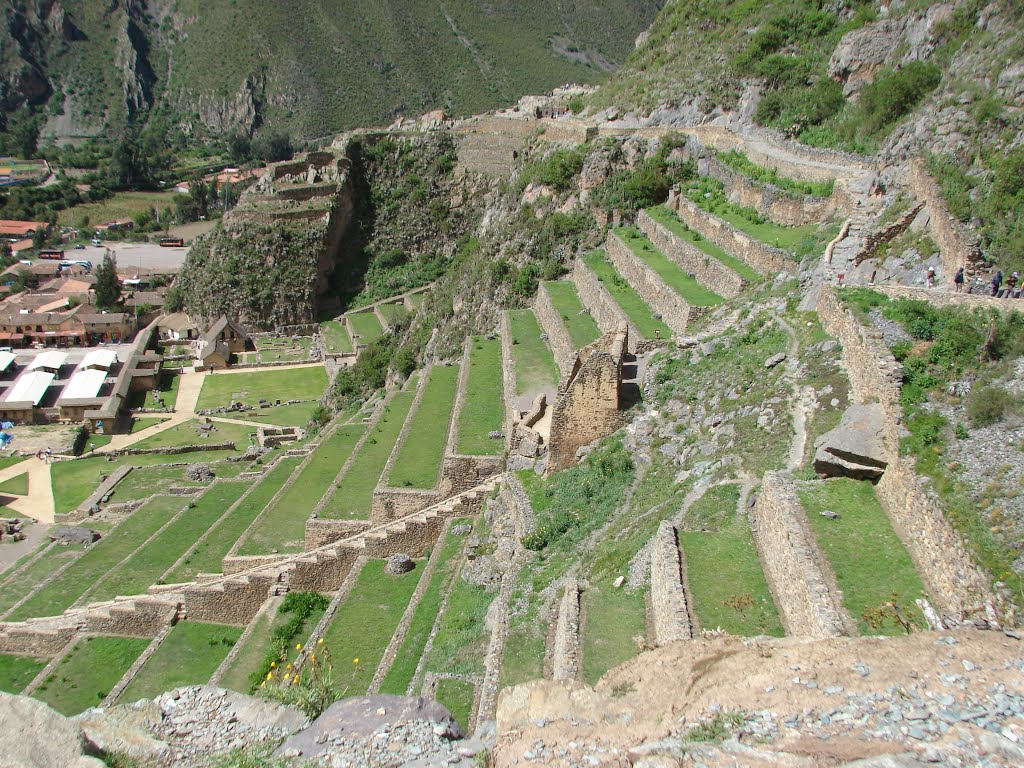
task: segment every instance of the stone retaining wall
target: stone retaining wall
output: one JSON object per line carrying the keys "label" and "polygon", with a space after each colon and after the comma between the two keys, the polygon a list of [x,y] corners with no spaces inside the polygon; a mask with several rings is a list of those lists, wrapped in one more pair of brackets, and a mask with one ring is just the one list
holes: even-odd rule
{"label": "stone retaining wall", "polygon": [[[110,475],[97,487],[96,491],[92,494],[79,506],[75,512],[87,516],[95,505],[100,504],[103,498],[113,491],[117,484],[133,471],[134,467],[130,466],[122,466],[117,469]],[[82,519],[80,516],[73,519]]]}
{"label": "stone retaining wall", "polygon": [[123,692],[139,673],[143,667],[164,641],[175,625],[172,615],[170,621],[161,629],[103,700],[100,706],[105,707],[112,706]]}
{"label": "stone retaining wall", "polygon": [[678,294],[666,284],[658,274],[633,252],[631,248],[614,232],[609,232],[606,244],[606,249],[610,260],[617,270],[653,310],[661,315],[661,319],[676,333],[684,335],[688,324],[709,311],[709,307],[695,307],[690,305]]}
{"label": "stone retaining wall", "polygon": [[682,552],[678,545],[676,528],[668,521],[662,521],[655,536],[651,552],[651,586],[650,601],[652,617],[653,638],[656,645],[663,645],[682,639],[692,639],[693,633],[684,586],[685,565]]}
{"label": "stone retaining wall", "polygon": [[148,455],[176,455],[185,453],[230,450],[236,450],[235,441],[219,443],[176,446],[149,449],[127,448],[106,452],[102,455],[109,456]]}
{"label": "stone retaining wall", "polygon": [[336,520],[316,518],[307,521],[305,532],[305,547],[307,551],[327,545],[359,533],[371,527],[370,521],[356,520]]}
{"label": "stone retaining wall", "polygon": [[859,265],[864,261],[874,257],[882,246],[890,242],[900,236],[909,228],[924,206],[924,203],[918,202],[913,205],[894,221],[867,235],[854,257],[854,264]]}
{"label": "stone retaining wall", "polygon": [[561,317],[551,301],[550,294],[542,282],[539,286],[533,309],[543,333],[547,335],[547,342],[563,376],[570,370],[575,356],[576,349]]}
{"label": "stone retaining wall", "polygon": [[405,488],[378,487],[374,491],[369,521],[374,525],[394,520],[420,511],[441,501],[442,497],[438,490],[425,490]]}
{"label": "stone retaining wall", "polygon": [[637,340],[643,337],[635,327],[604,285],[582,259],[577,258],[575,262],[571,278],[581,301],[588,309],[603,334],[613,332],[624,324],[628,326],[631,340]]}
{"label": "stone retaining wall", "polygon": [[573,680],[579,677],[580,670],[580,590],[577,581],[571,580],[566,586],[560,605],[554,634],[552,650],[552,679],[557,680]]}
{"label": "stone retaining wall", "polygon": [[442,461],[441,479],[439,487],[439,497],[443,499],[471,489],[483,483],[488,479],[501,473],[503,469],[504,461],[503,456],[465,455],[446,455]]}
{"label": "stone retaining wall", "polygon": [[820,562],[802,507],[790,482],[774,471],[764,474],[761,490],[751,513],[753,532],[762,565],[787,634],[817,638],[835,637],[845,634],[845,623],[839,604],[839,596],[832,594],[828,586],[831,580],[824,570],[828,565]]}
{"label": "stone retaining wall", "polygon": [[909,188],[914,198],[924,203],[928,216],[928,233],[939,247],[941,265],[944,274],[951,278],[960,267],[964,267],[966,275],[970,277],[983,269],[983,258],[977,233],[962,223],[950,213],[941,189],[927,171],[924,161],[918,158],[911,161],[909,175]]}
{"label": "stone retaining wall", "polygon": [[756,271],[767,276],[773,276],[781,272],[794,269],[796,265],[787,255],[785,251],[760,242],[733,227],[725,221],[709,213],[684,196],[673,194],[665,205],[675,211],[683,223],[709,241],[722,248],[728,253],[750,265]]}
{"label": "stone retaining wall", "polygon": [[655,247],[708,289],[728,298],[736,297],[748,284],[742,277],[721,262],[705,253],[691,243],[679,237],[668,228],[655,220],[645,211],[639,211],[637,219],[637,226],[651,241]]}
{"label": "stone retaining wall", "polygon": [[985,294],[975,293],[971,294],[936,288],[931,289],[913,286],[890,284],[873,285],[873,289],[888,296],[893,299],[902,298],[921,300],[938,307],[949,306],[957,306],[972,310],[977,308],[1009,312],[1016,311],[1024,311],[1024,301],[998,298]]}

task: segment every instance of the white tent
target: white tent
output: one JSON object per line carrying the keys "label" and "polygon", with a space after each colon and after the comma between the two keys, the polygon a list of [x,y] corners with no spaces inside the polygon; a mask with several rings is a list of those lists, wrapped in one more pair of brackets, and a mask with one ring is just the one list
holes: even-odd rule
{"label": "white tent", "polygon": [[5,402],[11,403],[30,402],[37,407],[45,395],[47,390],[55,378],[55,374],[43,371],[32,371],[24,373],[10,390]]}

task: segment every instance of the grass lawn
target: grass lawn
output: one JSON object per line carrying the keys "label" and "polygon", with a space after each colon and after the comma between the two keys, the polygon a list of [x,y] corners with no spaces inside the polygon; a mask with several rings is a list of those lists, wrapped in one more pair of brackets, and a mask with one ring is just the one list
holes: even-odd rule
{"label": "grass lawn", "polygon": [[327,375],[323,366],[311,366],[306,368],[213,374],[206,377],[198,400],[197,408],[204,409],[230,405],[233,401],[256,406],[261,398],[271,402],[277,400],[312,400],[321,398],[327,385]]}
{"label": "grass lawn", "polygon": [[390,575],[384,572],[385,561],[371,560],[364,566],[348,596],[339,607],[334,619],[324,634],[325,647],[330,651],[334,672],[334,681],[343,697],[364,694],[400,620],[422,573],[424,561],[418,561],[415,570],[399,576]]}
{"label": "grass lawn", "polygon": [[599,588],[593,587],[583,592],[582,599],[584,622],[582,629],[582,679],[589,685],[594,685],[602,675],[614,667],[638,655],[641,650],[636,638],[643,638],[646,633],[646,609],[643,591],[630,592],[623,589],[615,590],[610,587]]}
{"label": "grass lawn", "polygon": [[320,323],[320,330],[322,342],[328,353],[333,354],[351,353],[353,350],[352,343],[347,331],[338,320],[331,320]]}
{"label": "grass lawn", "polygon": [[405,320],[409,315],[409,311],[403,303],[388,303],[380,304],[378,308],[385,321],[389,326],[393,326]]}
{"label": "grass lawn", "polygon": [[465,397],[458,420],[456,451],[461,454],[478,455],[496,455],[504,450],[504,441],[489,437],[489,433],[502,430],[504,421],[503,386],[501,360],[501,341],[497,338],[488,340],[481,337],[473,337],[470,355],[470,366]]}
{"label": "grass lawn", "polygon": [[79,556],[84,550],[84,545],[68,545],[55,547],[27,568],[12,581],[0,588],[0,615],[8,610],[54,572]]}
{"label": "grass lawn", "polygon": [[421,306],[427,295],[426,291],[412,294],[411,293],[408,297],[409,302],[413,305],[414,308]]}
{"label": "grass lawn", "polygon": [[509,310],[509,324],[515,368],[517,394],[531,394],[546,388],[557,387],[560,377],[560,370],[549,347],[541,337],[542,331],[532,310]]}
{"label": "grass lawn", "polygon": [[126,561],[109,572],[86,597],[91,601],[108,600],[120,595],[130,595],[143,593],[149,585],[163,582],[161,578],[175,563],[251,485],[248,481],[234,481],[215,484],[193,502],[188,502],[185,511],[155,538],[144,547],[138,550]]}
{"label": "grass lawn", "polygon": [[0,691],[13,694],[20,693],[45,667],[49,663],[49,659],[5,654],[0,654]]}
{"label": "grass lawn", "polygon": [[312,342],[312,337],[299,337],[294,339],[290,336],[283,337],[267,337],[261,338],[256,341],[259,363],[292,362],[296,363],[309,362],[309,352]]}
{"label": "grass lawn", "polygon": [[150,640],[139,638],[113,637],[91,637],[83,640],[63,659],[53,674],[44,681],[33,695],[66,716],[76,715],[91,707],[98,706],[149,644]]}
{"label": "grass lawn", "polygon": [[162,404],[156,400],[153,390],[148,390],[133,392],[129,395],[129,408],[155,408],[164,407],[171,408],[175,406],[180,380],[179,373],[174,373],[162,373],[160,379],[159,386],[161,393]]}
{"label": "grass lawn", "polygon": [[790,227],[777,224],[766,219],[760,224],[751,221],[739,212],[737,206],[727,202],[723,204],[713,205],[711,201],[698,194],[690,198],[696,204],[758,241],[784,250],[793,251],[801,241],[817,232],[819,228],[817,224],[812,224]]}
{"label": "grass lawn", "polygon": [[[283,485],[302,460],[301,456],[282,459],[261,479],[251,493],[234,510],[227,518],[222,519],[204,540],[166,579],[169,584],[193,580],[198,573],[220,573],[222,560]],[[257,554],[255,546],[249,551],[250,542],[246,540],[238,554]]]}
{"label": "grass lawn", "polygon": [[0,494],[28,495],[29,491],[29,482],[28,473],[23,473],[0,483]]}
{"label": "grass lawn", "polygon": [[273,548],[280,552],[299,552],[304,548],[305,524],[316,505],[330,488],[338,472],[349,456],[365,430],[365,425],[346,425],[340,427],[318,447],[306,467],[274,505],[267,510],[256,527],[250,532],[245,548],[247,553],[269,553]]}
{"label": "grass lawn", "polygon": [[[128,434],[135,434],[166,421],[170,417],[137,417],[132,419]],[[96,442],[98,448],[100,444],[100,439],[107,438],[108,443],[110,435],[95,435],[90,438],[91,442]]]}
{"label": "grass lawn", "polygon": [[740,490],[734,484],[711,488],[691,508],[684,525],[688,530],[679,530],[679,543],[685,555],[693,609],[703,629],[719,628],[738,636],[783,635],[782,627],[758,558],[748,520],[736,510]]}
{"label": "grass lawn", "polygon": [[13,612],[9,620],[18,621],[37,616],[57,615],[69,607],[91,587],[99,581],[111,568],[133,552],[138,546],[157,530],[173,515],[180,511],[187,501],[179,497],[157,497],[142,506],[97,542],[92,545],[65,571]]}
{"label": "grass lawn", "polygon": [[[117,503],[142,499],[157,493],[166,493],[170,487],[194,487],[200,484],[184,479],[184,466],[155,466],[135,469],[130,473],[116,486],[111,498]],[[223,464],[213,465],[210,469],[219,477],[224,477],[227,471],[242,467],[242,463],[229,465]]]}
{"label": "grass lawn", "polygon": [[305,427],[309,421],[313,412],[320,404],[316,401],[261,408],[252,411],[232,412],[218,414],[218,418],[232,419],[268,425]]}
{"label": "grass lawn", "polygon": [[496,595],[483,588],[469,583],[457,576],[449,596],[445,612],[441,619],[425,664],[425,670],[437,673],[451,673],[473,675],[482,675],[484,657],[489,636],[486,631],[484,619],[488,608]]}
{"label": "grass lawn", "polygon": [[0,457],[0,469],[4,469],[8,467],[13,466],[24,461],[26,457],[12,455],[8,456]]}
{"label": "grass lawn", "polygon": [[375,314],[371,311],[346,314],[350,330],[353,336],[353,342],[359,345],[369,344],[383,333],[383,329]]}
{"label": "grass lawn", "polygon": [[184,621],[177,624],[119,698],[119,702],[128,703],[154,696],[181,686],[205,684],[229,652],[242,633],[242,628],[222,625]]}
{"label": "grass lawn", "polygon": [[760,274],[745,262],[729,254],[725,250],[706,239],[685,225],[678,217],[675,212],[663,206],[657,206],[646,211],[653,219],[667,228],[677,236],[687,241],[709,256],[720,262],[735,272],[741,277],[751,283],[759,282],[762,278]]}
{"label": "grass lawn", "polygon": [[552,303],[562,320],[575,347],[580,349],[600,337],[600,330],[591,315],[583,312],[584,308],[578,297],[574,284],[570,281],[562,280],[558,281],[548,281],[543,283],[549,294]]}
{"label": "grass lawn", "polygon": [[208,436],[204,436],[197,428],[201,422],[197,420],[191,420],[169,428],[131,446],[137,449],[148,449],[198,445],[209,443],[219,444],[233,442],[237,451],[243,451],[248,447],[255,432],[255,428],[247,426],[214,422]]}
{"label": "grass lawn", "polygon": [[661,338],[669,338],[673,335],[671,329],[661,321],[655,318],[649,306],[619,273],[608,260],[603,250],[595,250],[583,256],[584,262],[602,283],[642,336],[647,339],[655,339],[660,332]]}
{"label": "grass lawn", "polygon": [[[844,478],[835,478],[798,489],[815,537],[833,569],[847,609],[863,634],[903,634],[902,628],[893,621],[886,621],[883,626],[872,626],[865,618],[865,614],[892,600],[894,594],[905,618],[923,629],[925,623],[913,601],[924,594],[924,587],[903,544],[894,531],[874,492],[874,488],[870,483]],[[835,511],[840,516],[833,520],[820,515],[825,510]]]}
{"label": "grass lawn", "polygon": [[392,487],[434,488],[438,481],[451,417],[454,406],[460,367],[456,365],[435,365],[431,369],[420,404],[414,416],[405,440],[399,450],[387,484]]}
{"label": "grass lawn", "polygon": [[75,226],[83,216],[88,216],[90,225],[94,227],[117,219],[132,218],[135,214],[148,211],[153,208],[160,212],[167,207],[173,207],[174,192],[158,192],[131,191],[117,193],[108,199],[95,202],[83,203],[57,212],[57,225],[62,226]]}
{"label": "grass lawn", "polygon": [[629,228],[614,230],[637,256],[653,270],[665,283],[670,288],[692,306],[702,307],[718,305],[724,298],[706,288],[695,279],[691,277],[676,264],[655,248],[648,239],[636,230]]}
{"label": "grass lawn", "polygon": [[464,680],[450,679],[440,679],[437,684],[436,695],[437,701],[447,708],[449,712],[459,725],[468,733],[469,723],[472,718],[472,711],[475,689],[472,683]]}
{"label": "grass lawn", "polygon": [[408,413],[415,395],[413,391],[401,391],[394,395],[371,433],[354,459],[348,471],[336,487],[321,513],[321,517],[329,519],[368,519],[372,500],[372,495],[382,473]]}
{"label": "grass lawn", "polygon": [[[448,535],[440,545],[442,548],[438,555],[438,560],[430,581],[416,607],[406,635],[389,670],[382,681],[381,692],[404,696],[413,679],[416,669],[434,623],[443,597],[451,580],[458,572],[461,566],[461,558],[457,557],[462,551],[466,538]],[[466,521],[454,519],[452,526]]]}

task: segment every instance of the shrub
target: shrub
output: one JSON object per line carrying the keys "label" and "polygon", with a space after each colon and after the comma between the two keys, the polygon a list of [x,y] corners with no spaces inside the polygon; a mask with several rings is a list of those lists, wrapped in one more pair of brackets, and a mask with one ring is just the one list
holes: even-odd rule
{"label": "shrub", "polygon": [[983,427],[991,425],[1003,419],[1017,410],[1019,403],[1017,398],[1003,387],[996,385],[989,385],[974,388],[968,396],[966,403],[966,410],[969,421],[974,427]]}
{"label": "shrub", "polygon": [[860,96],[859,109],[863,132],[875,134],[893,125],[917,106],[926,95],[937,87],[941,79],[941,71],[936,64],[928,62],[913,61],[898,70],[880,73],[874,81],[863,89]]}

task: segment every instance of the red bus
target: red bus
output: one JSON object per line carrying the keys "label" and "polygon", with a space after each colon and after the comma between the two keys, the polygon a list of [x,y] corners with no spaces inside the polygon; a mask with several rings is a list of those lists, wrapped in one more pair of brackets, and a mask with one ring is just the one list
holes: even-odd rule
{"label": "red bus", "polygon": [[184,247],[184,240],[181,238],[168,237],[160,239],[159,243],[160,247]]}
{"label": "red bus", "polygon": [[45,260],[64,260],[64,251],[62,250],[49,249],[39,250],[38,258]]}

